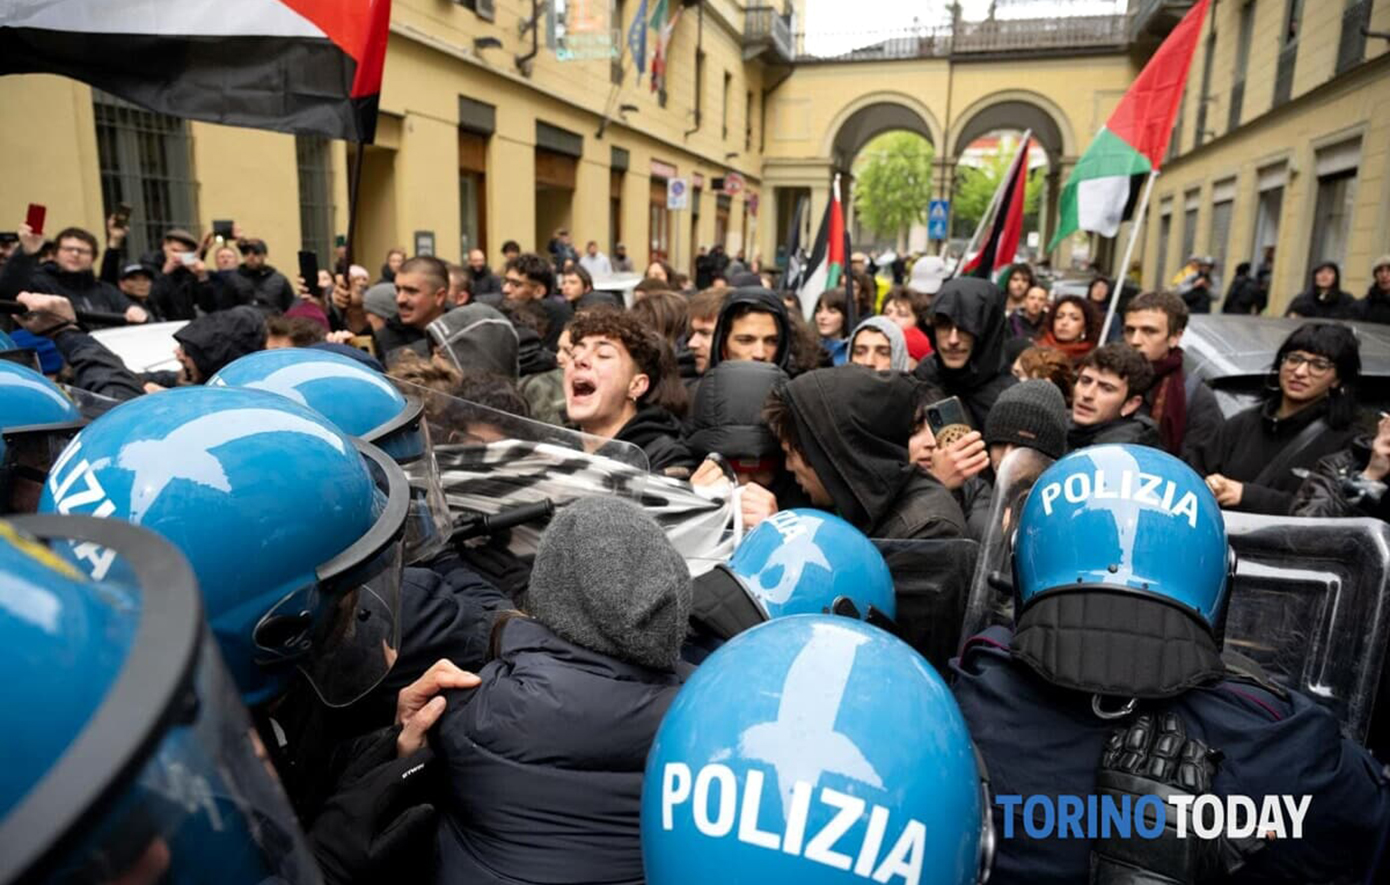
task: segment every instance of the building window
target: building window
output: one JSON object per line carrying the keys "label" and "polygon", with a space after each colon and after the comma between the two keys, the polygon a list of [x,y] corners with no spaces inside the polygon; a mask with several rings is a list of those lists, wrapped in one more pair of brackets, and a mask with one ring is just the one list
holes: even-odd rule
{"label": "building window", "polygon": [[1228,252],[1228,243],[1234,203],[1232,199],[1226,199],[1212,203],[1210,229],[1207,248],[1208,253],[1215,259],[1214,286],[1219,289],[1220,280],[1230,278],[1227,273],[1226,263]]}
{"label": "building window", "polygon": [[1361,63],[1365,56],[1366,36],[1362,29],[1369,25],[1371,5],[1371,0],[1348,0],[1343,12],[1335,73],[1340,74]]}
{"label": "building window", "polygon": [[132,207],[130,234],[126,242],[127,255],[135,257],[160,247],[166,229],[178,227],[196,232],[197,222],[190,142],[186,123],[178,118],[145,110],[116,97],[93,89],[93,100],[103,204],[108,217],[122,201]]}
{"label": "building window", "polygon": [[1168,277],[1167,268],[1167,258],[1168,246],[1171,233],[1171,211],[1165,209],[1159,218],[1156,263],[1155,288],[1163,288]]}
{"label": "building window", "polygon": [[653,176],[650,181],[649,222],[650,241],[649,260],[670,260],[670,213],[667,208],[667,179]]}
{"label": "building window", "polygon": [[626,30],[624,26],[624,0],[612,0],[611,11],[611,19],[614,37],[615,51],[610,63],[610,81],[614,84],[622,84],[624,77],[623,59],[625,50]]}
{"label": "building window", "polygon": [[302,249],[316,252],[320,268],[332,268],[333,205],[332,201],[330,140],[320,136],[296,135],[296,151],[299,193],[299,207]]}
{"label": "building window", "polygon": [[1228,131],[1236,129],[1240,124],[1245,83],[1248,68],[1249,56],[1253,34],[1255,0],[1248,0],[1241,6],[1233,83],[1228,114]]}
{"label": "building window", "polygon": [[1180,154],[1183,126],[1183,120],[1186,107],[1186,99],[1187,91],[1185,87],[1181,96],[1170,139],[1167,155],[1168,160],[1175,158]]}
{"label": "building window", "polygon": [[1217,35],[1213,24],[1206,41],[1201,85],[1194,136],[1194,147],[1200,147],[1206,139],[1208,133],[1207,128],[1207,119],[1208,107],[1212,100],[1211,93],[1211,81],[1213,62],[1215,56]]}
{"label": "building window", "polygon": [[1281,46],[1277,61],[1273,102],[1276,107],[1286,102],[1291,98],[1293,77],[1297,54],[1298,41],[1303,5],[1302,0],[1289,0],[1286,10],[1285,28],[1281,38]]}
{"label": "building window", "polygon": [[730,73],[726,71],[723,77],[722,102],[722,133],[721,138],[727,141],[729,133],[729,105],[732,77]]}
{"label": "building window", "polygon": [[1287,167],[1282,163],[1259,170],[1258,194],[1255,223],[1255,231],[1250,261],[1256,270],[1263,268],[1272,271],[1274,262],[1274,253],[1279,237],[1283,192],[1287,176]]}
{"label": "building window", "polygon": [[1345,262],[1348,233],[1353,212],[1360,153],[1359,139],[1320,150],[1317,155],[1317,193],[1309,256],[1309,268],[1324,261]]}
{"label": "building window", "polygon": [[1195,241],[1200,203],[1200,191],[1193,189],[1186,194],[1184,204],[1185,208],[1184,215],[1181,253],[1179,257],[1185,263],[1195,252]]}
{"label": "building window", "polygon": [[466,260],[468,251],[474,248],[487,250],[486,204],[486,156],[488,136],[475,132],[460,130],[458,137],[460,214],[460,256]]}
{"label": "building window", "polygon": [[746,92],[745,109],[745,151],[751,151],[751,146],[753,138],[753,93],[751,90]]}

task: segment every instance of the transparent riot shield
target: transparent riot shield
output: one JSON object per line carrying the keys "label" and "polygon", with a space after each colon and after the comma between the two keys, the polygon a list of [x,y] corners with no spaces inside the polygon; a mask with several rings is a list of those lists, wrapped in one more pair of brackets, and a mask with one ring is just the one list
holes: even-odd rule
{"label": "transparent riot shield", "polygon": [[1330,519],[1281,517],[1225,512],[1227,534],[1239,560],[1225,628],[1225,649],[1254,660],[1277,682],[1302,692],[1336,714],[1346,735],[1364,743],[1382,674],[1390,621],[1390,525],[1375,519]]}
{"label": "transparent riot shield", "polygon": [[1026,498],[1039,475],[1054,463],[1053,459],[1031,448],[1016,448],[1003,459],[997,472],[988,528],[980,548],[965,609],[960,638],[965,640],[994,625],[1013,625],[1012,565],[1010,543]]}
{"label": "transparent riot shield", "polygon": [[[454,519],[479,514],[493,515],[520,505],[549,500],[558,508],[582,496],[601,495],[624,497],[643,508],[660,524],[679,551],[687,557],[718,556],[726,549],[733,499],[729,493],[701,493],[687,482],[649,474],[646,454],[637,446],[519,417],[393,378],[401,391],[423,402],[441,485]],[[507,549],[516,556],[533,557],[544,523],[540,521],[511,528]]]}
{"label": "transparent riot shield", "polygon": [[901,637],[940,671],[945,672],[948,661],[959,649],[961,638],[960,631],[981,546],[970,539],[936,540],[891,540],[873,539],[883,557],[893,578],[897,606],[895,620]]}

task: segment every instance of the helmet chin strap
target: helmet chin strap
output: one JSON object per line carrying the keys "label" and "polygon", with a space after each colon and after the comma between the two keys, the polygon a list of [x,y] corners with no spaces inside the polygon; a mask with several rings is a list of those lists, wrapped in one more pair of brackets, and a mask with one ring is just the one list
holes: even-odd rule
{"label": "helmet chin strap", "polygon": [[1102,705],[1102,694],[1093,694],[1091,699],[1092,711],[1099,718],[1103,720],[1115,720],[1124,718],[1132,714],[1137,706],[1137,698],[1132,697],[1127,699],[1123,706],[1116,710],[1105,710]]}

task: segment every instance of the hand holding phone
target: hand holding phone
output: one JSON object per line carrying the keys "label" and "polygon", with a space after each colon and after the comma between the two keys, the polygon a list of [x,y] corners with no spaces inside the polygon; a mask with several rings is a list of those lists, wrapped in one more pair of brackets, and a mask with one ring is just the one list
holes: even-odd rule
{"label": "hand holding phone", "polygon": [[199,259],[196,251],[191,250],[178,253],[179,261],[186,267],[190,267],[196,263]]}
{"label": "hand holding phone", "polygon": [[26,217],[26,223],[34,235],[42,235],[44,232],[44,227],[46,216],[46,206],[40,204],[30,203],[27,210]]}
{"label": "hand holding phone", "polygon": [[299,250],[298,257],[300,275],[306,287],[317,297],[322,297],[323,293],[318,287],[318,268],[317,253],[307,250]]}
{"label": "hand holding phone", "polygon": [[939,449],[948,448],[955,442],[972,430],[964,407],[959,398],[954,396],[929,404],[925,410],[926,422],[932,431]]}

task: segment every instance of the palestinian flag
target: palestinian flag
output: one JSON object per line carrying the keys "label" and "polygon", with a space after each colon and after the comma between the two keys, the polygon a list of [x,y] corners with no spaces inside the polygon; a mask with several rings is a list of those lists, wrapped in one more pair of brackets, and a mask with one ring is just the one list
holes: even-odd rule
{"label": "palestinian flag", "polygon": [[390,14],[390,0],[243,0],[231,5],[185,0],[26,0],[22,3],[0,2],[0,74],[47,73],[69,76],[155,111],[180,117],[233,125],[321,135],[369,143],[374,136]]}
{"label": "palestinian flag", "polygon": [[974,256],[967,256],[957,275],[995,279],[1013,264],[1022,232],[1028,173],[1028,155],[1032,141],[1030,129],[1022,139],[1018,152],[1001,182],[995,197],[993,217],[988,219],[989,227]]}
{"label": "palestinian flag", "polygon": [[1180,105],[1189,70],[1210,0],[1199,0],[1172,31],[1141,72],[1070,174],[1061,196],[1058,229],[1049,246],[1049,252],[1078,229],[1114,237],[1121,222],[1131,217],[1145,178],[1160,168]]}
{"label": "palestinian flag", "polygon": [[[836,174],[830,199],[821,222],[811,254],[804,269],[804,281],[797,292],[805,320],[811,322],[816,303],[825,291],[843,285],[851,293],[847,271],[849,251],[840,194],[840,176]],[[846,326],[847,332],[853,328],[850,322],[854,312],[853,298],[849,298]]]}

